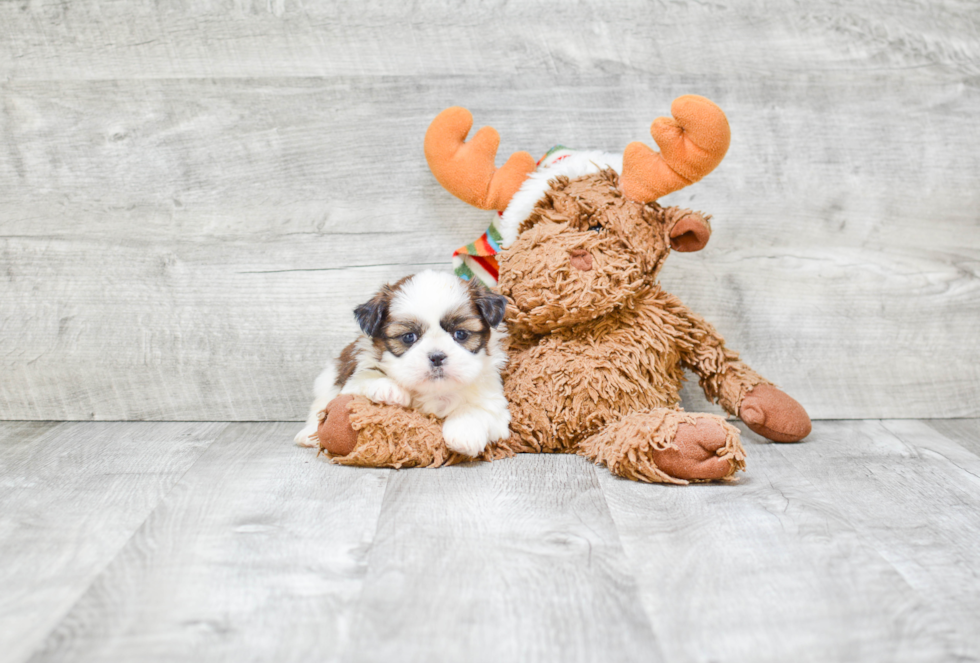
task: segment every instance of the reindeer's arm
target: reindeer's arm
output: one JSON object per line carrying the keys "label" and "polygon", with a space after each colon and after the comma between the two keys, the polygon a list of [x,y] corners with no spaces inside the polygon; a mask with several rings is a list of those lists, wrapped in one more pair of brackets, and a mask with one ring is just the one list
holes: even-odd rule
{"label": "reindeer's arm", "polygon": [[723,339],[713,326],[692,311],[676,298],[668,295],[665,303],[672,317],[676,317],[679,323],[674,326],[683,365],[698,375],[700,384],[707,398],[720,404],[727,412],[740,418],[755,432],[772,440],[784,442],[797,441],[809,434],[811,426],[809,417],[800,404],[772,384],[739,359],[738,353],[726,347]]}
{"label": "reindeer's arm", "polygon": [[739,359],[738,353],[726,347],[723,339],[709,323],[689,309],[674,297],[669,300],[673,313],[682,321],[677,330],[679,334],[677,339],[684,367],[695,373],[707,398],[718,403],[730,414],[738,416],[741,403],[746,394],[759,384],[772,384]]}

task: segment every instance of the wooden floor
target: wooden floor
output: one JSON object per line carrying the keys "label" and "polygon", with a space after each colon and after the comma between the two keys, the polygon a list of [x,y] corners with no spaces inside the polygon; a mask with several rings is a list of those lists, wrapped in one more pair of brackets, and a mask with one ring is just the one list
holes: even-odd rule
{"label": "wooden floor", "polygon": [[290,443],[297,423],[0,423],[0,661],[659,661],[933,661],[980,660],[980,420],[818,421],[809,442],[793,446],[771,445],[747,433],[748,471],[737,484],[672,487],[623,481],[577,457],[536,456],[436,470],[391,471],[337,467]]}

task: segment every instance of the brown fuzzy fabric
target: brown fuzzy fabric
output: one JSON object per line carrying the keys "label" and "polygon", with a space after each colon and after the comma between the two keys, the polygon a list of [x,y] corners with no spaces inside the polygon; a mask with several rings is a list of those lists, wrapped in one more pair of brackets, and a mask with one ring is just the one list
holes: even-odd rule
{"label": "brown fuzzy fabric", "polygon": [[[656,284],[656,276],[670,250],[670,233],[677,221],[701,216],[689,210],[640,204],[624,198],[616,188],[617,174],[609,170],[572,181],[560,177],[523,226],[524,230],[500,258],[500,291],[515,304],[508,311],[511,359],[505,374],[505,388],[511,407],[514,433],[536,451],[571,450],[581,441],[631,412],[678,407],[684,367],[696,372],[708,396],[736,415],[742,395],[764,380],[743,364],[709,324]],[[592,256],[593,269],[584,272],[571,266],[570,255],[583,248]]]}
{"label": "brown fuzzy fabric", "polygon": [[[351,427],[356,431],[359,443],[352,452],[346,455],[326,454],[333,462],[346,465],[401,468],[418,467],[437,467],[471,461],[475,459],[449,450],[442,439],[441,420],[408,408],[376,404],[360,396],[355,396],[349,406]],[[477,459],[488,461],[515,455],[505,447],[491,446]]]}
{"label": "brown fuzzy fabric", "polygon": [[[692,480],[726,480],[745,466],[738,430],[718,416],[684,412],[678,407],[684,368],[695,372],[706,395],[735,416],[746,394],[758,385],[771,384],[739,360],[713,327],[657,284],[657,275],[671,249],[673,228],[698,235],[685,246],[701,245],[710,231],[709,218],[689,210],[635,202],[621,196],[616,173],[608,170],[573,180],[558,178],[524,224],[516,241],[500,254],[499,291],[510,300],[507,309],[509,363],[504,373],[504,384],[512,415],[512,438],[491,446],[480,458],[490,460],[524,452],[577,453],[609,467],[614,473],[633,480],[682,484]],[[357,432],[357,445],[350,455],[330,457],[343,464],[400,467],[449,465],[467,460],[444,447],[439,420],[402,408],[375,405],[360,397],[350,404],[350,424]],[[793,399],[772,398],[752,400],[754,417],[777,422],[780,413],[755,411],[771,402],[782,408]]]}
{"label": "brown fuzzy fabric", "polygon": [[641,481],[686,484],[691,481],[671,476],[660,469],[656,461],[657,452],[673,448],[679,425],[687,424],[696,427],[698,419],[709,420],[724,430],[724,443],[712,451],[717,457],[728,461],[729,465],[721,479],[730,480],[735,471],[745,469],[745,454],[736,428],[717,415],[688,413],[683,411],[662,408],[644,412],[630,413],[598,434],[586,440],[579,446],[578,453],[608,467],[613,473],[628,479]]}

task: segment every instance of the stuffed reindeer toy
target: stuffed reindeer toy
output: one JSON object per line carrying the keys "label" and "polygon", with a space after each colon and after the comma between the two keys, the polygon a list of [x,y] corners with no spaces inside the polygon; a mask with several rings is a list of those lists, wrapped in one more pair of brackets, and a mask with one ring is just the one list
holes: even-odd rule
{"label": "stuffed reindeer toy", "polygon": [[[434,176],[449,192],[476,207],[500,212],[484,237],[458,251],[454,259],[459,276],[481,280],[507,298],[504,387],[511,413],[511,437],[490,445],[479,458],[489,460],[526,452],[575,453],[602,464],[620,476],[642,481],[676,483],[730,479],[745,463],[738,430],[720,416],[681,410],[679,394],[685,368],[696,374],[706,395],[763,437],[779,442],[799,441],[810,432],[810,420],[802,406],[739,360],[712,326],[660,286],[656,277],[671,251],[689,252],[703,249],[711,233],[710,218],[696,211],[658,205],[657,199],[700,180],[720,163],[728,148],[731,133],[725,115],[713,102],[699,96],[683,96],[672,102],[672,118],[657,118],[650,130],[661,152],[634,141],[622,155],[554,148],[537,164],[527,152],[514,153],[499,170],[493,165],[500,136],[491,128],[483,128],[465,143],[473,118],[464,108],[449,108],[433,119],[425,138],[425,154]],[[375,404],[359,396],[345,396],[332,400],[320,415],[319,442],[334,463],[390,467],[435,466],[473,460],[446,448],[437,418],[396,406]]]}

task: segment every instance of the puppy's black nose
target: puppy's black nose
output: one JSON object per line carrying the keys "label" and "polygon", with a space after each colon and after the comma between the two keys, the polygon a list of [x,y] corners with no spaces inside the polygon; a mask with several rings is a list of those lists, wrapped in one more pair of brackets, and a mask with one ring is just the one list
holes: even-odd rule
{"label": "puppy's black nose", "polygon": [[447,357],[447,355],[440,351],[429,353],[428,357],[432,366],[436,367],[440,367],[443,363]]}

